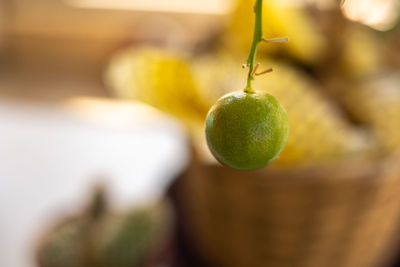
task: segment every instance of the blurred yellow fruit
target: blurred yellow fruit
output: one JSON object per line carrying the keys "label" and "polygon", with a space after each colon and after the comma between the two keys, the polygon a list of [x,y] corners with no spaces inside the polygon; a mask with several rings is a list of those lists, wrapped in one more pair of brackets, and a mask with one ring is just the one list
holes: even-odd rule
{"label": "blurred yellow fruit", "polygon": [[[296,59],[308,64],[312,64],[318,61],[323,56],[325,48],[325,40],[322,35],[318,32],[315,26],[303,8],[297,5],[293,5],[283,4],[282,1],[272,0],[265,0],[263,4],[263,31],[266,38],[286,36],[290,38],[290,42],[283,44],[272,44],[260,46],[260,52],[274,52],[278,49],[282,49]],[[252,37],[252,28],[254,24],[254,16],[253,9],[254,1],[248,0],[238,0],[237,6],[231,16],[230,22],[228,25],[227,36],[229,43],[237,46],[246,53],[250,48]]]}
{"label": "blurred yellow fruit", "polygon": [[[247,71],[240,68],[242,62],[238,59],[226,54],[213,54],[195,58],[190,66],[185,59],[176,54],[165,50],[153,48],[132,48],[121,53],[115,57],[111,63],[105,78],[116,96],[131,99],[139,100],[149,104],[180,119],[190,130],[195,144],[203,157],[211,161],[215,161],[207,149],[204,137],[204,122],[206,113],[219,97],[229,92],[242,90],[245,85]],[[283,165],[319,163],[330,160],[336,160],[354,156],[367,155],[374,147],[375,143],[366,133],[351,125],[340,111],[326,98],[322,95],[315,84],[310,81],[305,74],[281,63],[268,61],[261,64],[265,67],[274,66],[274,72],[262,77],[257,77],[253,86],[274,96],[282,103],[288,114],[291,132],[286,148],[274,164]]]}
{"label": "blurred yellow fruit", "polygon": [[360,26],[356,27],[350,28],[344,39],[343,51],[341,63],[341,68],[346,75],[352,77],[357,78],[374,74],[381,69],[382,44],[381,43],[370,29],[363,28]]}
{"label": "blurred yellow fruit", "polygon": [[115,96],[123,98],[139,100],[151,105],[180,119],[185,125],[190,126],[204,120],[209,107],[203,102],[199,95],[196,85],[193,80],[189,67],[184,58],[178,54],[162,49],[148,47],[146,48],[132,48],[124,51],[115,56],[111,62],[106,74],[106,80]]}
{"label": "blurred yellow fruit", "polygon": [[400,82],[399,73],[391,73],[389,74],[383,74],[377,77],[373,77],[365,80],[350,90],[344,92],[345,103],[348,110],[357,120],[371,127],[373,131],[378,138],[380,143],[386,151],[393,151],[400,150],[400,88],[399,86]]}

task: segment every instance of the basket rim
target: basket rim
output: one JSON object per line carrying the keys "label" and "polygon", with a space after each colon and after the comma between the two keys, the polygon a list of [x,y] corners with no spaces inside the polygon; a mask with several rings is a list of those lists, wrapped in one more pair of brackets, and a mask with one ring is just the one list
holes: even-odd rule
{"label": "basket rim", "polygon": [[[319,179],[325,180],[330,178],[335,179],[362,179],[380,177],[400,177],[400,152],[392,155],[375,159],[368,159],[364,158],[331,161],[322,163],[305,165],[281,166],[272,165],[260,169],[245,171],[233,169],[225,166],[217,162],[213,163],[207,162],[203,162],[196,157],[193,158],[191,164],[198,168],[202,168],[209,172],[225,175],[244,176],[248,179],[250,175],[257,178],[264,178],[273,177],[277,180],[287,180],[299,181]],[[398,173],[399,175],[381,175],[385,173]]]}

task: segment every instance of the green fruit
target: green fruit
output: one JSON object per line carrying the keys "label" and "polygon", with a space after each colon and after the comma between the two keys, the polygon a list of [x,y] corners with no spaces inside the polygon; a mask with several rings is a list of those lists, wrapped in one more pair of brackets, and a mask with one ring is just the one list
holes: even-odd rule
{"label": "green fruit", "polygon": [[277,158],[284,148],[287,142],[289,134],[289,122],[286,112],[276,99],[271,95],[267,93],[259,91],[250,93],[240,92],[236,92],[225,95],[216,102],[207,115],[206,124],[206,137],[208,145],[213,155],[223,164],[236,169],[243,170],[248,170],[262,168]]}

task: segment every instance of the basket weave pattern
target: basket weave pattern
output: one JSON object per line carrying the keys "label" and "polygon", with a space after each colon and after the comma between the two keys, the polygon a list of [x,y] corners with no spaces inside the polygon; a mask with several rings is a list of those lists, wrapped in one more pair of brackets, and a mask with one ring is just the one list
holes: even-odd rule
{"label": "basket weave pattern", "polygon": [[399,165],[394,162],[390,164],[339,164],[333,167],[323,167],[292,171],[276,171],[266,170],[250,172],[242,172],[215,165],[202,165],[194,162],[182,180],[183,213],[187,234],[203,257],[217,266],[231,267],[274,266],[362,267],[381,266],[390,257],[400,229],[399,217],[400,211],[400,172],[392,167]]}

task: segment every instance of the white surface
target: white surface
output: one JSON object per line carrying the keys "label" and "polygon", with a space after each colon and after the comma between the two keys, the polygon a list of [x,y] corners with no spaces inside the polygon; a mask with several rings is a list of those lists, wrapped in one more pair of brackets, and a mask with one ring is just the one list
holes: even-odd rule
{"label": "white surface", "polygon": [[114,202],[120,206],[139,204],[156,199],[162,194],[174,175],[183,168],[188,154],[182,133],[178,127],[169,121],[158,117],[146,108],[124,104],[85,100],[72,102],[64,108],[31,106],[25,104],[0,102],[0,267],[34,267],[33,254],[36,239],[42,231],[63,212],[81,208],[92,185],[100,180],[110,186]]}

